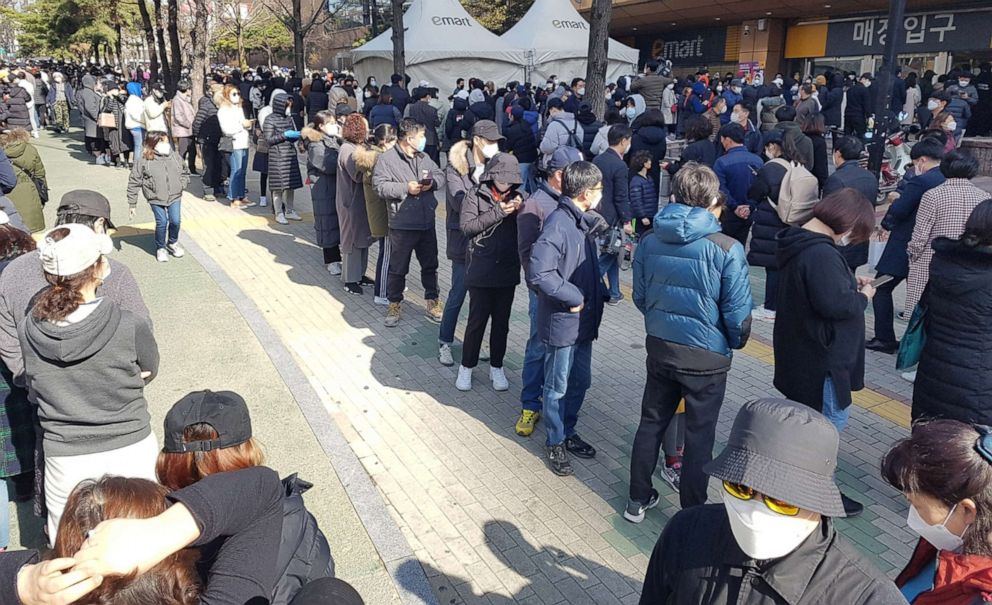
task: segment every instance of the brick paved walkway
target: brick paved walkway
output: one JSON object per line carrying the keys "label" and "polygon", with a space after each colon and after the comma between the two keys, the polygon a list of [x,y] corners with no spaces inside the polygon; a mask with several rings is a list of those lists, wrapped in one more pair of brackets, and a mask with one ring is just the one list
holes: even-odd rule
{"label": "brick paved walkway", "polygon": [[[677,496],[659,479],[655,484],[667,500],[637,527],[625,522],[619,514],[626,500],[630,446],[637,423],[643,382],[643,319],[629,301],[608,309],[593,355],[593,380],[579,425],[582,435],[600,450],[595,461],[576,461],[574,477],[558,478],[546,469],[541,427],[533,438],[518,438],[511,430],[518,414],[519,374],[527,331],[526,292],[519,287],[513,312],[507,366],[512,388],[507,394],[493,392],[480,369],[473,393],[454,390],[455,368],[444,368],[435,360],[437,327],[423,318],[422,290],[416,280],[411,281],[402,324],[393,330],[382,327],[383,307],[373,305],[371,293],[358,297],[345,294],[339,281],[324,270],[309,221],[283,226],[273,223],[264,209],[239,212],[220,204],[192,200],[184,206],[183,228],[254,302],[293,355],[387,502],[387,506],[419,559],[441,603],[636,603],[651,548],[666,520],[677,511]],[[867,505],[863,516],[837,525],[891,576],[908,559],[913,538],[905,528],[906,506],[901,496],[878,479],[879,458],[893,441],[907,434],[909,385],[892,368],[894,358],[869,352],[868,390],[858,394],[848,430],[844,433],[838,477],[846,492]],[[772,394],[771,323],[756,323],[754,340],[735,357],[718,431],[717,451],[723,446],[734,415],[745,400]],[[753,277],[755,297],[761,302],[763,271],[756,270]],[[442,261],[442,294],[450,283],[450,263]],[[438,219],[438,231],[443,251],[443,220]],[[721,498],[711,485],[713,500]]]}

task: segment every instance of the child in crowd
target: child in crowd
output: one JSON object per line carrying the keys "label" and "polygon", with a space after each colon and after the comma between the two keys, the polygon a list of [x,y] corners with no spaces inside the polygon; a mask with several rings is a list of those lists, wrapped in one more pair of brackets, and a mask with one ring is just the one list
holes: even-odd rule
{"label": "child in crowd", "polygon": [[184,255],[184,251],[178,242],[181,219],[181,196],[189,181],[188,171],[178,154],[174,153],[166,132],[150,131],[146,135],[143,148],[136,160],[129,179],[127,193],[130,217],[134,218],[139,188],[152,209],[156,224],[155,234],[156,254],[158,262],[167,262],[170,254],[178,259]]}

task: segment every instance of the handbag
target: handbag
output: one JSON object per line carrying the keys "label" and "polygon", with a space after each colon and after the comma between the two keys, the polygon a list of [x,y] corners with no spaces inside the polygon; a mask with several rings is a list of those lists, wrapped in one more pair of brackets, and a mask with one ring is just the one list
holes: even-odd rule
{"label": "handbag", "polygon": [[116,119],[113,113],[103,112],[99,114],[97,122],[97,126],[102,128],[115,129],[117,128],[117,124]]}
{"label": "handbag", "polygon": [[868,266],[874,269],[880,261],[886,247],[887,240],[881,241],[874,237],[869,241],[868,260]]}
{"label": "handbag", "polygon": [[225,135],[223,135],[220,140],[218,144],[218,150],[222,152],[233,152],[233,137]]}
{"label": "handbag", "polygon": [[895,367],[899,370],[906,370],[918,364],[926,341],[925,324],[928,307],[921,301],[914,309],[905,333],[900,343]]}

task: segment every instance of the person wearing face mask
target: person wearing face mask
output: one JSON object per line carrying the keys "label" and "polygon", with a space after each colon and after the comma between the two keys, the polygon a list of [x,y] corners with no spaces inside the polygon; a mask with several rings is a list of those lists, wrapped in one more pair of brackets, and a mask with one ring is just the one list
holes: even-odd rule
{"label": "person wearing face mask", "polygon": [[81,481],[109,474],[154,480],[157,447],[143,390],[158,372],[159,352],[149,322],[96,294],[108,271],[107,256],[114,248],[108,235],[96,233],[86,225],[72,224],[52,228],[39,243],[38,257],[46,279],[53,287],[46,289],[35,299],[20,335],[20,347],[24,354],[24,376],[31,403],[36,404],[45,454],[45,499],[48,510],[48,536],[54,541],[62,511],[71,490]]}
{"label": "person wearing face mask", "polygon": [[469,240],[461,229],[461,211],[467,195],[479,187],[487,165],[500,151],[500,143],[505,140],[493,121],[482,120],[473,124],[470,141],[460,141],[454,144],[448,154],[448,164],[445,170],[446,190],[446,209],[445,218],[447,238],[446,255],[452,264],[452,284],[443,310],[438,339],[439,350],[438,357],[440,363],[445,366],[454,365],[451,349],[455,339],[456,326],[467,291],[465,280],[467,255]]}
{"label": "person wearing face mask", "polygon": [[707,480],[702,467],[711,459],[717,420],[722,406],[733,350],[742,348],[750,336],[752,300],[743,246],[721,232],[719,217],[723,209],[719,180],[712,169],[692,161],[683,165],[673,180],[674,203],[661,207],[654,218],[654,229],[639,242],[633,261],[634,303],[644,315],[647,353],[647,381],[644,388],[640,422],[632,445],[629,499],[622,516],[630,522],[641,523],[647,511],[659,503],[659,494],[651,485],[663,438],[684,396],[686,429],[679,495],[683,509],[706,503]]}
{"label": "person wearing face mask", "polygon": [[192,127],[196,112],[191,103],[190,91],[191,83],[189,79],[184,78],[179,81],[177,94],[173,99],[174,106],[172,114],[172,134],[178,141],[180,158],[188,161],[189,174],[196,175],[196,146],[192,134]]}
{"label": "person wearing face mask", "polygon": [[721,122],[724,125],[732,121],[732,117],[730,111],[743,101],[742,90],[742,82],[738,79],[732,79],[729,86],[721,93],[725,100],[728,111],[720,116]]}
{"label": "person wearing face mask", "polygon": [[[864,389],[865,333],[864,313],[875,292],[870,277],[855,277],[838,246],[866,242],[876,226],[872,204],[856,189],[846,188],[827,195],[814,207],[813,218],[801,226],[790,226],[776,235],[779,278],[773,339],[775,365],[774,386],[788,398],[802,403],[822,413],[841,432],[847,424],[852,400],[850,393]],[[850,517],[861,513],[862,505],[844,496],[844,507]]]}
{"label": "person wearing face mask", "polygon": [[876,266],[876,278],[886,275],[894,277],[891,281],[880,286],[873,300],[874,320],[874,338],[866,343],[866,348],[891,355],[899,349],[893,325],[894,315],[892,295],[895,288],[909,276],[909,261],[907,247],[912,235],[920,203],[924,194],[946,181],[940,170],[940,163],[946,153],[939,141],[931,137],[923,137],[910,151],[915,176],[907,180],[899,197],[892,203],[881,222],[882,240],[888,242]]}
{"label": "person wearing face mask", "polygon": [[948,114],[953,120],[953,127],[949,127],[945,122],[944,128],[949,129],[953,132],[956,143],[959,143],[972,113],[971,105],[967,101],[959,95],[951,93],[949,89],[944,91],[936,92],[931,95],[931,100],[937,100],[943,104],[941,112],[932,111],[932,118],[927,125],[928,129],[936,126],[935,122],[941,113]]}
{"label": "person wearing face mask", "polygon": [[905,605],[905,600],[890,580],[837,531],[833,518],[845,517],[839,491],[832,475],[837,465],[838,433],[823,416],[793,401],[768,398],[745,402],[734,421],[725,450],[704,471],[722,483],[723,503],[690,508],[677,513],[666,525],[650,557],[640,604],[677,603],[681,605],[758,605],[786,603],[793,605]]}
{"label": "person wearing face mask", "polygon": [[[851,136],[846,136],[837,140],[833,146],[832,161],[836,168],[825,181],[822,192],[825,196],[847,188],[853,188],[862,194],[865,198],[874,203],[878,198],[878,181],[877,177],[859,164],[864,147],[861,141]],[[858,245],[843,245],[842,252],[850,268],[854,270],[868,262],[868,245],[866,241]]]}
{"label": "person wearing face mask", "polygon": [[907,526],[920,537],[912,556],[895,581],[903,596],[914,605],[983,603],[992,585],[992,548],[987,531],[992,503],[992,440],[986,427],[977,427],[957,420],[941,419],[914,424],[911,436],[896,443],[883,458],[881,469],[883,479],[901,492],[910,503]]}
{"label": "person wearing face mask", "polygon": [[130,219],[135,216],[139,188],[151,207],[155,218],[155,233],[156,257],[159,262],[167,262],[170,255],[180,259],[184,254],[184,250],[178,242],[181,220],[181,196],[189,181],[189,176],[180,156],[172,148],[167,134],[163,132],[148,131],[143,147],[136,159],[128,181],[127,195]]}
{"label": "person wearing face mask", "polygon": [[324,110],[315,114],[313,126],[305,129],[301,134],[307,155],[307,174],[311,187],[310,192],[314,217],[315,239],[323,254],[323,264],[332,275],[340,275],[342,271],[342,257],[340,249],[341,237],[336,200],[341,129],[332,111]]}
{"label": "person wearing face mask", "polygon": [[301,132],[295,129],[295,123],[291,115],[292,100],[290,95],[274,95],[271,102],[272,112],[264,121],[263,135],[268,145],[268,183],[272,196],[273,210],[276,214],[276,223],[287,224],[289,220],[299,221],[303,218],[295,211],[294,202],[295,190],[302,188],[303,184],[295,143],[301,136]]}
{"label": "person wearing face mask", "polygon": [[638,117],[645,113],[646,109],[646,103],[644,97],[638,94],[632,94],[627,98],[622,115],[628,125],[632,125]]}
{"label": "person wearing face mask", "polygon": [[661,110],[663,115],[669,132],[669,138],[673,139],[676,138],[676,134],[678,115],[678,97],[675,91],[675,86],[674,82],[669,82],[662,93]]}
{"label": "person wearing face mask", "polygon": [[663,97],[668,86],[673,83],[670,73],[670,67],[666,64],[668,75],[662,75],[663,67],[658,61],[647,61],[644,66],[643,74],[630,84],[630,93],[643,95],[647,108],[654,109],[662,109],[664,104]]}
{"label": "person wearing face mask", "polygon": [[862,139],[867,131],[867,122],[869,115],[873,113],[872,95],[868,92],[874,78],[870,73],[864,73],[858,81],[847,90],[844,116],[845,134]]}
{"label": "person wearing face mask", "polygon": [[253,207],[255,203],[247,199],[246,175],[247,173],[249,146],[249,130],[254,122],[245,118],[241,94],[237,87],[231,83],[224,86],[221,101],[217,116],[221,131],[226,139],[230,141],[230,152],[228,158],[230,170],[228,193],[232,208],[244,208]]}
{"label": "person wearing face mask", "polygon": [[819,113],[821,109],[821,105],[817,95],[817,88],[811,84],[804,84],[799,88],[798,95],[798,100],[796,104],[796,121],[801,123],[811,115]]}
{"label": "person wearing face mask", "polygon": [[[372,240],[364,196],[364,187],[361,170],[357,167],[355,153],[360,145],[368,139],[368,124],[364,117],[356,113],[350,113],[346,118],[340,132],[344,141],[341,145],[337,160],[336,194],[337,216],[340,227],[340,243],[343,269],[341,278],[345,285],[345,290],[351,294],[363,294],[362,286],[372,286],[375,282],[367,277],[368,253]],[[333,135],[337,130],[327,126],[324,131],[325,135],[329,129]]]}
{"label": "person wearing face mask", "polygon": [[[612,126],[608,134],[609,148],[594,159],[592,163],[599,168],[603,177],[603,193],[597,211],[606,221],[613,230],[621,229],[628,234],[634,233],[629,222],[633,217],[629,201],[629,169],[624,159],[632,145],[633,133],[629,127],[620,124]],[[607,250],[599,256],[598,263],[603,277],[607,280],[609,297],[608,304],[615,306],[624,299],[620,290],[619,255]]]}
{"label": "person wearing face mask", "polygon": [[751,116],[755,113],[752,105],[746,102],[742,101],[733,106],[730,116],[730,123],[735,123],[740,125],[743,129],[745,133],[745,139],[744,144],[748,151],[759,156],[763,149],[763,138],[762,134],[758,129],[755,123],[751,121]]}
{"label": "person wearing face mask", "polygon": [[717,144],[716,137],[721,127],[721,117],[728,112],[726,99],[722,97],[714,97],[712,105],[703,115],[711,124],[712,128],[712,132],[709,138],[710,141]]}
{"label": "person wearing face mask", "polygon": [[537,323],[539,336],[544,344],[544,379],[542,413],[547,429],[546,447],[551,471],[560,476],[572,475],[573,470],[568,453],[583,459],[595,458],[596,449],[579,436],[575,428],[583,401],[592,379],[591,370],[592,344],[598,336],[606,295],[598,265],[595,238],[605,227],[599,214],[588,212],[597,208],[601,200],[603,184],[601,171],[592,163],[580,161],[567,165],[562,174],[562,192],[556,209],[545,219],[541,233],[532,246],[526,277],[528,285],[538,293]]}
{"label": "person wearing face mask", "polygon": [[970,106],[974,107],[978,102],[979,98],[977,89],[972,83],[972,74],[968,71],[961,71],[954,83],[947,87],[947,91],[951,96],[962,99]]}
{"label": "person wearing face mask", "polygon": [[164,86],[161,82],[157,82],[151,86],[151,93],[144,100],[144,107],[143,120],[145,131],[148,132],[154,130],[162,132],[167,132],[167,128],[165,112],[172,104],[165,99],[165,90]]}
{"label": "person wearing face mask", "polygon": [[412,98],[416,101],[406,107],[407,116],[425,127],[426,138],[427,142],[424,152],[433,160],[435,164],[439,164],[439,142],[437,130],[441,123],[438,111],[430,103],[434,91],[427,87],[418,87],[413,90]]}
{"label": "person wearing face mask", "polygon": [[403,119],[397,132],[398,143],[380,156],[373,175],[373,183],[377,193],[389,207],[390,253],[387,283],[387,296],[389,304],[384,322],[385,327],[396,327],[401,320],[403,295],[411,257],[415,252],[421,268],[421,278],[426,306],[426,319],[440,324],[443,313],[437,276],[438,258],[435,213],[438,201],[435,194],[445,179],[444,173],[423,151],[426,146],[425,127],[410,119]]}
{"label": "person wearing face mask", "polygon": [[490,380],[495,391],[507,391],[509,386],[503,366],[514,294],[520,279],[520,264],[517,248],[516,212],[527,196],[520,190],[522,179],[517,161],[511,154],[499,153],[487,162],[479,184],[466,193],[460,209],[460,226],[463,236],[468,239],[464,282],[470,298],[469,316],[466,325],[462,358],[455,385],[459,391],[471,391],[473,369],[477,364],[486,327],[490,323]]}
{"label": "person wearing face mask", "polygon": [[753,219],[751,215],[755,206],[755,200],[749,199],[749,190],[758,172],[764,166],[760,157],[748,151],[744,145],[744,130],[739,124],[729,124],[720,129],[717,141],[724,153],[716,161],[713,168],[719,179],[721,192],[727,211],[721,217],[721,226],[724,233],[740,242],[742,246],[746,244]]}

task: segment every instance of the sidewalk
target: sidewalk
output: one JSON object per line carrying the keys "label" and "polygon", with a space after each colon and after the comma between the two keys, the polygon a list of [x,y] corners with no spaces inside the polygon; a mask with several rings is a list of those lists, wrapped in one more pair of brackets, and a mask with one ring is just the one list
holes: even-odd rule
{"label": "sidewalk", "polygon": [[[476,372],[475,390],[465,394],[454,389],[455,368],[443,368],[436,360],[437,327],[424,319],[420,280],[411,280],[402,323],[395,329],[382,328],[383,307],[373,305],[370,291],[361,297],[346,294],[339,281],[324,270],[310,220],[285,226],[273,223],[268,209],[235,210],[186,195],[183,211],[185,237],[226,292],[232,287],[254,308],[292,357],[277,367],[297,366],[313,391],[373,483],[417,560],[384,558],[395,581],[414,590],[416,579],[425,572],[440,603],[637,603],[649,553],[666,521],[678,510],[678,497],[658,478],[663,503],[640,525],[629,524],[620,516],[627,494],[630,446],[639,416],[644,372],[643,319],[629,300],[608,309],[594,351],[593,380],[579,424],[580,433],[600,451],[595,461],[575,461],[576,476],[559,478],[546,469],[542,424],[532,438],[518,438],[512,431],[519,409],[520,368],[527,332],[526,292],[519,287],[513,311],[507,365],[511,386],[509,393],[493,393],[482,368]],[[838,477],[846,493],[866,504],[864,516],[838,522],[838,528],[892,576],[908,559],[914,538],[905,527],[906,504],[901,495],[878,479],[878,460],[893,441],[908,434],[907,386],[900,385],[890,357],[869,352],[869,390],[860,393],[843,439]],[[718,428],[717,451],[722,448],[737,410],[746,400],[772,394],[771,324],[756,323],[754,340],[735,359]],[[113,170],[68,163],[73,174],[95,174],[123,211],[123,187],[103,181]],[[204,305],[209,317],[196,319],[213,334],[224,333],[218,315],[233,324],[231,305]],[[297,459],[297,439],[272,439],[266,448]],[[441,261],[442,296],[450,285],[450,262]],[[757,302],[763,293],[762,272],[755,270],[752,279]],[[253,338],[225,337],[226,351]],[[307,193],[300,191],[296,203],[302,213],[309,209]],[[438,218],[439,249],[444,250],[443,219]],[[195,296],[185,284],[171,296]],[[258,356],[239,350],[244,364]],[[138,279],[154,281],[151,266]],[[364,592],[368,603],[389,603]],[[356,504],[361,520],[368,522],[362,505]],[[712,485],[711,501],[722,498]],[[256,335],[263,328],[248,320]],[[629,291],[629,273],[621,274]],[[190,191],[200,193],[196,178]]]}
{"label": "sidewalk", "polygon": [[[263,446],[267,464],[284,476],[295,472],[315,486],[305,495],[308,508],[316,517],[331,546],[339,577],[351,582],[370,603],[401,603],[400,597],[348,493],[347,480],[334,470],[339,461],[330,459],[321,425],[314,425],[298,399],[298,385],[288,384],[280,374],[285,368],[273,363],[274,349],[252,332],[255,327],[235,300],[192,255],[160,265],[154,259],[153,220],[148,204],[140,200],[134,225],[128,225],[125,195],[127,172],[83,163],[77,149],[81,144],[69,141],[68,155],[64,139],[44,135],[36,144],[46,166],[52,201],[46,209],[46,222],[52,226],[58,201],[67,190],[84,187],[99,190],[111,200],[114,220],[119,228],[113,257],[130,267],[140,285],[153,320],[162,361],[159,376],[146,389],[154,430],[161,442],[163,417],[172,404],[187,392],[201,389],[232,390],[244,395],[251,411],[254,435]],[[29,503],[17,506],[12,548],[41,546],[40,525],[31,515]]]}

